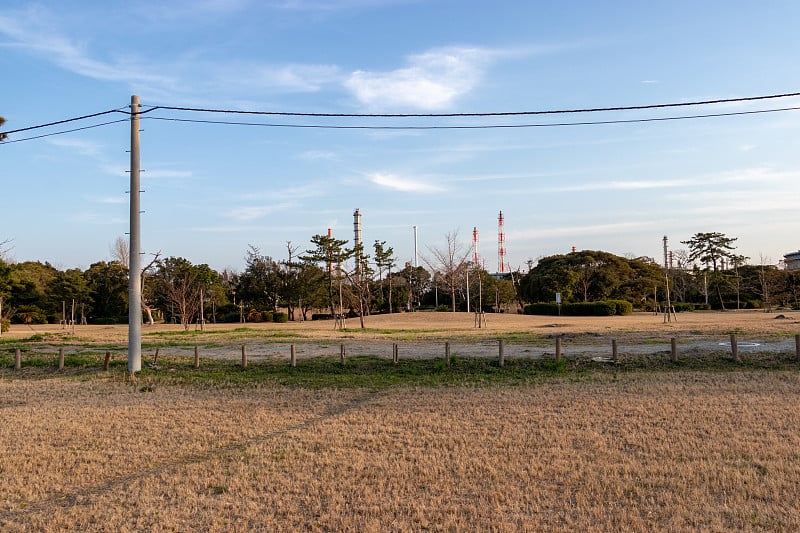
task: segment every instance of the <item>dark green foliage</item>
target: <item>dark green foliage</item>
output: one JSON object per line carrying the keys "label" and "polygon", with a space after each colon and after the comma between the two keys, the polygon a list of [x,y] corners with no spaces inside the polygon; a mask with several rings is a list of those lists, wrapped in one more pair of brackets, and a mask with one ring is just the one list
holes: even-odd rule
{"label": "dark green foliage", "polygon": [[568,254],[552,256],[540,259],[536,267],[532,268],[520,281],[520,296],[529,302],[544,301],[554,301],[556,293],[560,293],[563,302],[589,302],[601,300],[624,300],[637,304],[653,291],[653,286],[664,287],[664,274],[659,266],[646,259],[627,259],[607,252],[586,250]]}
{"label": "dark green foliage", "polygon": [[433,309],[437,312],[450,312],[450,310],[451,310],[449,306],[444,304],[442,304]]}
{"label": "dark green foliage", "polygon": [[289,318],[288,313],[280,312],[275,312],[273,313],[272,314],[272,318],[273,322],[278,323],[287,323]]}
{"label": "dark green foliage", "polygon": [[[625,315],[631,314],[633,310],[633,306],[629,302],[616,300],[609,301],[579,302],[562,304],[560,307],[560,314],[564,316],[602,316]],[[527,304],[524,309],[524,314],[535,315],[544,315],[555,316],[559,314],[559,306],[554,303],[541,303]]]}
{"label": "dark green foliage", "polygon": [[620,316],[624,316],[629,315],[633,313],[633,305],[631,302],[624,300],[610,300],[609,303],[613,303],[615,306],[615,310],[614,314]]}

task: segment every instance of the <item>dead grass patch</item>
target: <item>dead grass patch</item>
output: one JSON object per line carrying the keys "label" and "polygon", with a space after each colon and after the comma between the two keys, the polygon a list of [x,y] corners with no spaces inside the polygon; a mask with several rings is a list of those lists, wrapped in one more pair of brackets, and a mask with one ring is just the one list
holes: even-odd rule
{"label": "dead grass patch", "polygon": [[243,388],[180,387],[155,383],[148,391],[114,379],[0,380],[0,441],[5,445],[0,461],[0,526],[6,531],[39,530],[271,531],[276,530],[378,531],[551,530],[798,530],[800,518],[795,502],[800,494],[800,375],[791,371],[598,375],[574,383],[567,375],[540,384],[509,387],[395,387],[387,389],[312,390],[271,386]]}

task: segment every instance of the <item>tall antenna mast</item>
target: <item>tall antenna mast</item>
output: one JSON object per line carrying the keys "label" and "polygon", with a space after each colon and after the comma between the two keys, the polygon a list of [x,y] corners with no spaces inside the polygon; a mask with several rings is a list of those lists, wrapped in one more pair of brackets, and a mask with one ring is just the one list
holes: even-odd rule
{"label": "tall antenna mast", "polygon": [[356,272],[359,279],[362,271],[362,256],[363,252],[362,247],[362,230],[360,209],[356,208],[353,214],[354,220],[354,240],[357,252],[356,263]]}
{"label": "tall antenna mast", "polygon": [[505,256],[506,252],[505,247],[504,219],[504,218],[501,210],[498,218],[498,273],[505,273]]}
{"label": "tall antenna mast", "polygon": [[664,322],[670,322],[673,318],[677,321],[673,307],[671,303],[670,290],[669,284],[670,278],[670,253],[668,249],[668,237],[665,235],[663,239],[664,267],[665,279],[665,292],[666,302],[665,307]]}
{"label": "tall antenna mast", "polygon": [[417,225],[413,225],[414,248],[414,266],[416,269],[419,265],[418,249],[417,230]]}

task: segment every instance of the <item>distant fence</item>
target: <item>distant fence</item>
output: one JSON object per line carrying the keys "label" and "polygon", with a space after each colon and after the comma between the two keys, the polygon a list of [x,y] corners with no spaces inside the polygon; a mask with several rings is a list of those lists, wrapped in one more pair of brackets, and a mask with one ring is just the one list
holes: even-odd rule
{"label": "distant fence", "polygon": [[[602,344],[575,344],[575,348],[583,349],[583,352],[576,352],[597,362],[617,364],[620,360],[620,345],[617,339],[611,339],[605,350]],[[501,338],[494,340],[468,344],[461,344],[462,349],[468,346],[475,352],[469,357],[497,357],[498,366],[503,367],[508,356],[506,349],[508,345],[506,339]],[[428,357],[436,357],[443,356],[447,367],[452,365],[454,343],[447,341],[441,343],[409,343],[408,348],[417,351],[424,345],[429,353]],[[731,334],[726,342],[717,342],[716,346],[726,347],[725,353],[730,355],[731,359],[737,363],[742,362],[740,348],[757,348],[761,344],[739,341],[736,334]],[[566,356],[565,335],[559,334],[552,337],[554,350],[552,357],[555,361],[559,361]],[[664,346],[669,346],[669,360],[676,363],[679,359],[678,337],[672,337],[662,342]],[[295,344],[290,344],[288,348],[287,359],[289,365],[293,367],[297,366],[297,350]],[[392,343],[390,356],[394,366],[399,364],[401,349],[400,343]],[[15,348],[13,368],[19,371],[23,366],[22,350]],[[346,343],[339,343],[338,352],[340,363],[345,365],[348,351]],[[243,344],[241,348],[241,368],[248,368],[248,346]],[[800,334],[794,336],[794,346],[795,360],[800,364]],[[58,369],[63,371],[65,364],[64,348],[59,348],[57,362]],[[194,346],[194,368],[200,368],[201,364],[200,346]],[[108,372],[112,357],[112,352],[106,350],[102,370]],[[156,370],[161,349],[157,348],[149,367]],[[631,344],[639,347],[639,353],[629,351],[628,358],[642,355],[641,344]],[[517,345],[526,353],[530,353],[532,347],[528,345]],[[654,347],[659,345],[651,339],[646,346]],[[540,358],[547,358],[551,355],[545,352]],[[440,346],[441,351],[436,354],[435,346]],[[491,350],[489,345],[497,343],[495,349]],[[529,355],[521,355],[515,357],[533,357]],[[534,347],[541,350],[541,344]],[[417,360],[423,357],[413,356]],[[652,350],[648,353],[659,353]]]}

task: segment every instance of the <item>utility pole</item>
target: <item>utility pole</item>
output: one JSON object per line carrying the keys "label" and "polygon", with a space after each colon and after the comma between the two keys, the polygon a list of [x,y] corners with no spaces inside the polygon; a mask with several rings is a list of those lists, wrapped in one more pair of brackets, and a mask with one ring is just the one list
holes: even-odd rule
{"label": "utility pole", "polygon": [[132,94],[131,101],[131,135],[130,158],[130,224],[129,265],[129,328],[128,351],[128,371],[132,374],[141,370],[141,327],[142,323],[141,300],[141,250],[140,227],[140,134],[139,97]]}

